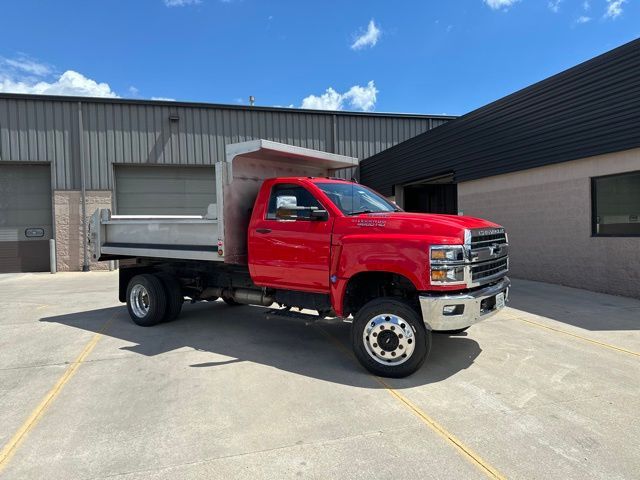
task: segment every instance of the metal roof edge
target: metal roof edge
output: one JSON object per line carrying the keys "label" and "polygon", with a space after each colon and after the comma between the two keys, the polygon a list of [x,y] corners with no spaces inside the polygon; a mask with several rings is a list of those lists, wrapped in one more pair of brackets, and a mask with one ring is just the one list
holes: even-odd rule
{"label": "metal roof edge", "polygon": [[571,67],[493,101],[485,105],[459,116],[444,124],[424,132],[364,159],[360,163],[361,167],[377,157],[391,154],[396,149],[401,148],[409,142],[417,141],[430,135],[451,131],[475,117],[482,115],[536,91],[552,86],[566,78],[602,64],[608,61],[612,61],[631,50],[640,48],[640,37]]}
{"label": "metal roof edge", "polygon": [[415,113],[373,112],[346,111],[342,110],[320,110],[285,107],[254,106],[198,102],[163,100],[131,99],[123,98],[70,96],[9,93],[0,93],[0,99],[70,102],[145,105],[184,108],[196,108],[223,109],[249,111],[283,112],[349,116],[359,116],[426,119],[438,119],[451,120],[459,117],[452,115],[423,114]]}

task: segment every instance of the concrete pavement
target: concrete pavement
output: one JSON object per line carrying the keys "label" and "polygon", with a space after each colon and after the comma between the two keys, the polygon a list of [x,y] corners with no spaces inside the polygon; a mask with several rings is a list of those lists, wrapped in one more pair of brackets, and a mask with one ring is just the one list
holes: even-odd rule
{"label": "concrete pavement", "polygon": [[1,479],[182,478],[637,478],[640,471],[640,301],[533,282],[514,280],[511,307],[460,336],[434,336],[432,355],[421,370],[409,378],[380,383],[357,364],[348,351],[349,325],[332,321],[310,323],[284,319],[265,320],[262,307],[228,307],[222,302],[186,305],[178,321],[149,328],[136,327],[128,318],[126,308],[117,302],[117,272],[2,275],[0,284],[0,448],[11,446],[9,454],[0,464]]}

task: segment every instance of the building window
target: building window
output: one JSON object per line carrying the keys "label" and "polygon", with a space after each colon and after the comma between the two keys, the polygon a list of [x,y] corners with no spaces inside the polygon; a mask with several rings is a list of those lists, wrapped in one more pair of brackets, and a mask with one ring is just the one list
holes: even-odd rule
{"label": "building window", "polygon": [[640,171],[623,174],[592,178],[592,232],[594,236],[640,236]]}

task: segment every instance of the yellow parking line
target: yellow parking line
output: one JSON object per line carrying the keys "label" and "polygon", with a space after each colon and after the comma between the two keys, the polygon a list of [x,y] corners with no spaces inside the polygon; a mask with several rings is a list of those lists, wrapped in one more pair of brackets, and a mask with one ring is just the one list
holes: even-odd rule
{"label": "yellow parking line", "polygon": [[623,353],[628,354],[635,356],[640,357],[640,352],[631,351],[620,347],[603,342],[598,341],[587,337],[572,333],[565,330],[556,328],[533,321],[515,316],[509,316],[508,318],[521,321],[535,326],[541,328],[549,330],[579,339],[586,342],[610,349],[616,351]]}
{"label": "yellow parking line", "polygon": [[100,332],[96,333],[73,362],[69,366],[61,377],[53,387],[41,401],[26,420],[19,428],[0,452],[0,472],[4,469],[19,446],[31,430],[35,427],[46,411],[60,393],[67,382],[71,379],[85,359],[89,355],[103,335],[104,332],[113,318],[113,315],[105,324]]}
{"label": "yellow parking line", "polygon": [[[481,470],[490,478],[500,480],[507,479],[500,472],[472,450],[464,444],[456,437],[416,405],[395,389],[390,386],[380,377],[370,374],[386,391],[418,417],[426,425],[456,448],[464,457]],[[357,362],[353,353],[342,345],[337,339],[320,327],[317,327],[319,331],[336,346]]]}

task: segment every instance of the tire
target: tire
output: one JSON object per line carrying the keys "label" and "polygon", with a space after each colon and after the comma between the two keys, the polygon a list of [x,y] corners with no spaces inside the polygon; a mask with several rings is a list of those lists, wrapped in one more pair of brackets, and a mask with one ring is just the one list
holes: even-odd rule
{"label": "tire", "polygon": [[237,302],[231,298],[229,297],[223,297],[223,301],[229,306],[238,306],[242,305],[241,303]]}
{"label": "tire", "polygon": [[157,276],[150,274],[142,274],[134,277],[130,280],[127,289],[127,307],[130,317],[137,325],[146,327],[155,325],[162,322],[166,312],[166,298],[163,286],[160,280]]}
{"label": "tire", "polygon": [[[405,377],[417,371],[425,361],[431,349],[431,332],[427,330],[421,317],[413,307],[403,300],[392,298],[380,298],[369,302],[356,313],[352,326],[352,347],[356,356],[361,364],[370,372],[377,376],[397,378]],[[386,346],[379,345],[376,339],[382,339]]]}
{"label": "tire", "polygon": [[180,314],[184,300],[184,298],[180,284],[177,279],[173,276],[164,272],[160,272],[155,275],[160,279],[163,286],[166,298],[166,308],[165,315],[162,321],[165,322],[169,322],[175,320]]}
{"label": "tire", "polygon": [[433,333],[440,334],[452,335],[456,335],[465,332],[469,327],[465,327],[465,328],[450,330],[445,330],[433,331]]}

